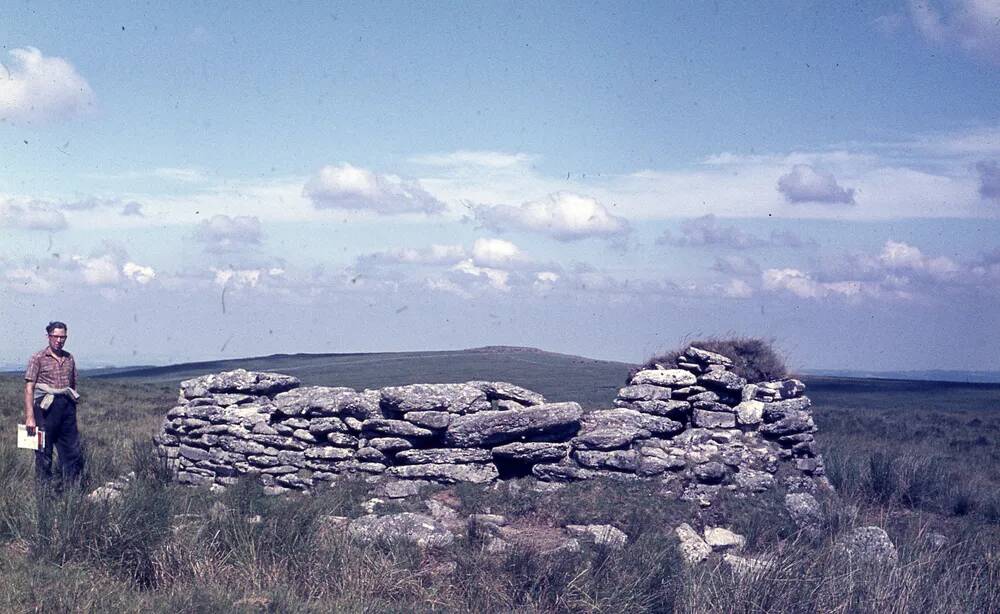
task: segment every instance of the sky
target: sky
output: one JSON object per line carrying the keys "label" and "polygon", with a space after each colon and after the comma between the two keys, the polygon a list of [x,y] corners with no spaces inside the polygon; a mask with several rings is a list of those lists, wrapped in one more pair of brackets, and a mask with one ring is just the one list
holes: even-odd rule
{"label": "sky", "polygon": [[44,324],[53,319],[69,323],[69,348],[82,366],[158,364],[280,353],[402,351],[512,344],[633,363],[700,337],[746,335],[772,339],[794,369],[917,370],[1000,370],[1000,1],[946,0],[853,3],[797,2],[591,3],[587,2],[183,3],[53,3],[10,0],[0,28],[0,366],[17,367],[45,343]]}

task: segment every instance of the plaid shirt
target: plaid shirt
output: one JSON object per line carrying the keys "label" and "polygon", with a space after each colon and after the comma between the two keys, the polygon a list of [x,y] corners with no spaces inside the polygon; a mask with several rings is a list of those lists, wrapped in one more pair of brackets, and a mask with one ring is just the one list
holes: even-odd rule
{"label": "plaid shirt", "polygon": [[25,375],[25,380],[38,383],[42,383],[57,388],[71,387],[75,388],[77,373],[74,358],[69,352],[63,351],[63,357],[57,358],[48,347],[31,356]]}

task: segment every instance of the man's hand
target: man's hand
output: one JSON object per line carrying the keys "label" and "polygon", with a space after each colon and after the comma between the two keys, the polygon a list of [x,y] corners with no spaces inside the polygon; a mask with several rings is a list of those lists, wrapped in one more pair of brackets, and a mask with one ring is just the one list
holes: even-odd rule
{"label": "man's hand", "polygon": [[36,425],[34,414],[34,391],[35,383],[32,381],[27,381],[25,385],[24,399],[25,415],[25,425],[30,429],[34,428]]}

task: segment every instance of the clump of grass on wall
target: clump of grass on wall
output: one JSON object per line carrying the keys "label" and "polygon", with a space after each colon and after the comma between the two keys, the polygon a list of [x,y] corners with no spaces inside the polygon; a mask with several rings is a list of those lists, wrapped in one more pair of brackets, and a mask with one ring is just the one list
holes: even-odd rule
{"label": "clump of grass on wall", "polygon": [[789,374],[783,359],[770,341],[754,337],[713,338],[692,341],[673,351],[652,357],[643,364],[640,369],[654,368],[657,363],[671,366],[676,365],[676,360],[690,346],[724,355],[733,360],[732,371],[751,382],[769,381],[784,378]]}

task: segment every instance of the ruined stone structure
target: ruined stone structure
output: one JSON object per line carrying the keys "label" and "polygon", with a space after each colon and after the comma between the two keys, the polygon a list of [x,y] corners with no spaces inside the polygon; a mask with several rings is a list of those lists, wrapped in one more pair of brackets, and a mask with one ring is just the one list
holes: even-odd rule
{"label": "ruined stone structure", "polygon": [[363,475],[405,492],[424,483],[487,482],[531,475],[542,483],[607,478],[656,481],[661,492],[708,505],[721,490],[750,495],[779,487],[788,492],[810,492],[829,487],[812,435],[816,430],[802,382],[794,379],[750,384],[731,370],[731,359],[690,346],[676,363],[637,372],[612,402],[614,407],[586,412],[575,402],[548,403],[540,394],[509,383],[482,381],[446,384],[418,384],[361,391],[339,387],[302,387],[294,376],[238,370],[183,381],[177,406],[168,412],[156,442],[181,483],[227,485],[246,473],[258,476],[270,493],[321,488],[346,475]]}

